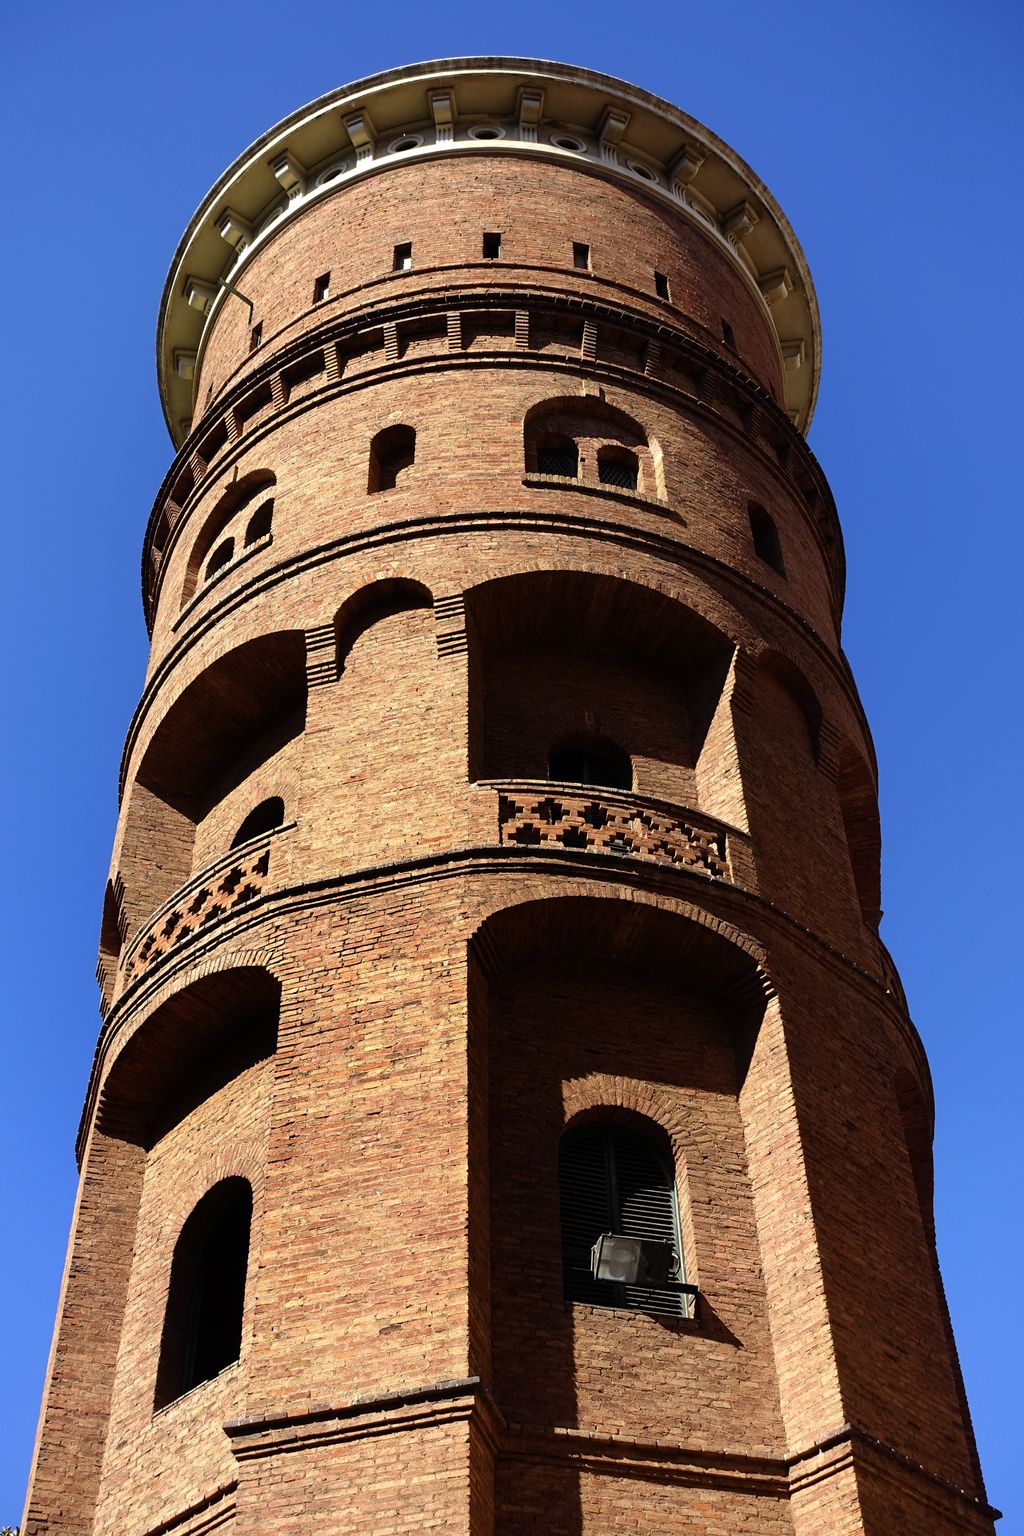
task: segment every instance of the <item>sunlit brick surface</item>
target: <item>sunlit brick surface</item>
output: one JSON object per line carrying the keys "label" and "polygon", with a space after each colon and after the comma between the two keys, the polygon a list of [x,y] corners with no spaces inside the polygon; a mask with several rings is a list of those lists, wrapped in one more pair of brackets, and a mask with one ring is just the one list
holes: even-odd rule
{"label": "sunlit brick surface", "polygon": [[[451,154],[443,86],[388,83],[429,154],[402,161],[384,97],[367,96],[374,143],[348,105],[348,172],[314,198],[315,169],[270,147],[251,175],[299,200],[267,237],[218,190],[195,227],[246,302],[207,283],[210,312],[193,365],[194,417],[154,505],[143,566],[153,652],[128,739],[100,955],[103,1021],[79,1139],[82,1178],[24,1526],[25,1536],[307,1536],[314,1531],[530,1536],[978,1533],[992,1531],[937,1268],[931,1218],[931,1099],[927,1067],[890,959],[879,941],[879,831],[871,739],[840,645],[842,544],[827,484],[784,406],[788,369],[811,364],[777,318],[799,273],[769,270],[779,217],[756,190],[716,192],[714,151],[667,146],[658,186],[630,170],[629,123],[658,112],[594,76],[579,85],[588,157],[558,159],[527,70],[503,137]],[[655,1139],[675,1172],[682,1266],[700,1301],[692,1320],[563,1300],[557,1153],[565,1127],[607,1119]],[[175,1245],[200,1198],[227,1178],[249,1183],[254,1201],[239,1358],[165,1403],[157,1386]],[[455,83],[455,126],[486,118],[492,64]],[[556,754],[628,764],[628,781],[557,782]],[[228,208],[254,243],[234,264],[215,227]],[[779,561],[754,547],[764,513],[778,534]],[[601,474],[603,452],[637,481]]]}

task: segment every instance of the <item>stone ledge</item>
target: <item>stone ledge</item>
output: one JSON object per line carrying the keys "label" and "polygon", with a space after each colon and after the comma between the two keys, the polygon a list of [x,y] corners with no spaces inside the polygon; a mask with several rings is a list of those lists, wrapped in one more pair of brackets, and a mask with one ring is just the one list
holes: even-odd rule
{"label": "stone ledge", "polygon": [[620,502],[639,505],[673,517],[681,525],[686,527],[686,518],[672,508],[671,504],[665,499],[607,484],[587,482],[571,477],[528,472],[522,479],[523,486],[566,490]]}

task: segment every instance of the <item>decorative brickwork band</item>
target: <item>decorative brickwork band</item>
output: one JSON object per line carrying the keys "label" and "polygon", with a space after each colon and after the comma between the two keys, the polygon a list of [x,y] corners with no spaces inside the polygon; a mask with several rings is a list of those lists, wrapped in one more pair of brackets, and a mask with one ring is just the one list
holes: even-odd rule
{"label": "decorative brickwork band", "polygon": [[498,799],[499,840],[526,847],[544,844],[576,849],[586,848],[653,860],[700,871],[718,878],[731,879],[725,830],[692,818],[655,801],[598,790],[573,792],[537,783],[500,791]]}
{"label": "decorative brickwork band", "polygon": [[337,676],[337,643],[334,625],[328,624],[306,631],[306,674],[308,686],[312,688],[335,682]]}
{"label": "decorative brickwork band", "polygon": [[468,648],[466,628],[465,600],[462,592],[444,597],[435,597],[434,607],[437,630],[437,642],[438,654],[442,657],[450,657],[465,654]]}
{"label": "decorative brickwork band", "polygon": [[184,886],[142,928],[126,954],[123,964],[123,978],[126,985],[142,973],[154,962],[218,919],[237,910],[266,890],[270,869],[272,841],[291,828],[290,824],[227,855]]}

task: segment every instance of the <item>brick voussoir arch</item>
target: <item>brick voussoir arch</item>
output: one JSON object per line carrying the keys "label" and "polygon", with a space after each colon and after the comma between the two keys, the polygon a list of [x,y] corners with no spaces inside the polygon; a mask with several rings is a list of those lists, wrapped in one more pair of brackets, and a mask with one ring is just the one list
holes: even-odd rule
{"label": "brick voussoir arch", "polygon": [[511,914],[525,915],[528,909],[550,908],[552,903],[630,903],[666,914],[669,918],[701,928],[733,947],[747,964],[751,978],[755,976],[766,996],[775,993],[768,969],[768,952],[764,945],[753,935],[692,900],[671,896],[656,890],[626,886],[604,889],[587,882],[579,884],[576,889],[542,897],[531,896],[521,900],[499,903],[480,920],[468,936],[470,945],[477,945],[496,962],[500,953],[492,936],[494,928]]}
{"label": "brick voussoir arch", "polygon": [[[183,657],[229,616],[262,597],[273,588],[316,567],[357,556],[449,536],[465,538],[468,534],[540,529],[630,551],[642,550],[653,558],[692,574],[696,580],[711,573],[766,608],[792,631],[796,645],[804,645],[842,691],[872,762],[873,747],[864,713],[849,672],[810,623],[775,592],[695,546],[633,526],[588,517],[521,511],[510,513],[455,512],[428,518],[416,518],[345,536],[278,562],[218,600],[178,637],[153,670],[129,728],[129,737],[149,708],[151,699],[174,671]],[[381,568],[381,574],[413,580],[422,579],[415,565]]]}
{"label": "brick voussoir arch", "polygon": [[76,1140],[76,1156],[81,1167],[90,1129],[95,1120],[105,1086],[120,1055],[158,1010],[200,982],[221,973],[248,971],[259,971],[279,986],[281,995],[280,1016],[284,1017],[287,1007],[285,985],[291,969],[282,958],[281,945],[275,944],[236,949],[224,948],[216,953],[190,957],[187,952],[169,974],[165,971],[155,977],[149,985],[144,981],[139,989],[122,995],[103,1022],[95,1050]]}
{"label": "brick voussoir arch", "polygon": [[250,1185],[253,1197],[254,1231],[266,1180],[266,1161],[262,1142],[253,1141],[236,1143],[228,1152],[220,1153],[204,1166],[199,1182],[172,1186],[172,1194],[161,1211],[158,1231],[163,1240],[173,1242],[187,1218],[203,1198],[218,1184],[229,1178],[242,1178]]}
{"label": "brick voussoir arch", "polygon": [[462,598],[469,601],[489,588],[494,588],[505,582],[536,575],[554,578],[564,577],[568,581],[591,578],[603,579],[621,584],[623,589],[633,588],[640,599],[643,592],[656,593],[680,609],[693,614],[713,629],[732,647],[739,645],[737,633],[723,625],[721,612],[715,611],[714,605],[701,600],[703,594],[699,591],[683,595],[669,583],[636,571],[624,564],[613,567],[598,562],[579,559],[568,565],[533,559],[518,561],[508,561],[496,567],[483,579],[464,589]]}
{"label": "brick voussoir arch", "polygon": [[[161,673],[152,688],[146,690],[128,728],[120,764],[119,801],[123,801],[125,790],[142,772],[149,753],[162,729],[171,719],[176,709],[205,677],[213,686],[219,673],[233,666],[244,667],[251,658],[267,655],[274,646],[281,652],[275,671],[287,666],[296,673],[295,683],[300,686],[299,673],[304,674],[309,652],[310,632],[293,625],[270,630],[255,629],[243,637],[236,634],[219,634],[216,629],[209,631],[222,642],[215,652],[191,656],[186,664]],[[300,636],[304,653],[301,659],[287,654],[294,649]]]}

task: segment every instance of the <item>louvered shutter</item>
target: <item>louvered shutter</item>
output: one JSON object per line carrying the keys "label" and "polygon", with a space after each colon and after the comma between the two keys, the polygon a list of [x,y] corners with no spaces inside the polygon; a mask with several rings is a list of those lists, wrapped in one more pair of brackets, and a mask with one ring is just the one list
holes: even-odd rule
{"label": "louvered shutter", "polygon": [[686,1316],[686,1301],[680,1293],[594,1281],[590,1267],[590,1250],[603,1232],[667,1240],[680,1252],[675,1191],[671,1173],[655,1150],[641,1138],[618,1126],[592,1125],[566,1135],[560,1148],[560,1193],[564,1288],[566,1299],[610,1306],[627,1307],[668,1316]]}
{"label": "louvered shutter", "polygon": [[609,1304],[612,1287],[592,1279],[590,1256],[592,1246],[602,1232],[612,1230],[614,1215],[604,1132],[603,1128],[585,1128],[564,1138],[560,1150],[560,1186],[562,1249],[565,1295],[567,1299]]}
{"label": "louvered shutter", "polygon": [[[658,1239],[670,1242],[678,1254],[680,1247],[678,1232],[674,1184],[660,1157],[648,1143],[618,1127],[609,1128],[614,1176],[618,1226],[614,1230],[625,1236]],[[662,1315],[676,1316],[685,1315],[685,1302],[681,1294],[670,1291],[624,1286],[622,1305]]]}

